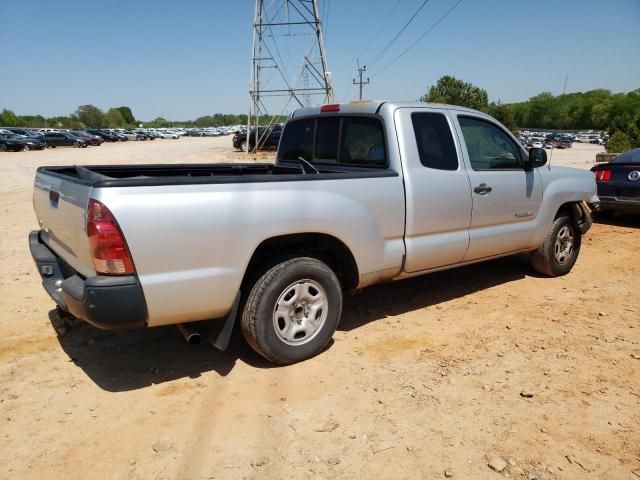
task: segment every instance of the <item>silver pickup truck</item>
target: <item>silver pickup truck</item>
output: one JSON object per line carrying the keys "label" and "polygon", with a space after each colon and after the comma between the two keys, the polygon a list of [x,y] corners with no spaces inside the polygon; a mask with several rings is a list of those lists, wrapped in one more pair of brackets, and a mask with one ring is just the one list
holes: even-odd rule
{"label": "silver pickup truck", "polygon": [[342,292],[508,255],[528,252],[534,269],[548,276],[564,275],[572,269],[591,219],[584,202],[597,200],[595,178],[592,172],[548,165],[544,149],[524,150],[507,129],[486,114],[460,107],[420,103],[356,102],[295,110],[284,127],[275,164],[230,164],[40,167],[35,178],[34,206],[41,229],[29,235],[30,248],[46,289],[61,310],[101,328],[134,328],[220,319],[220,332],[214,344],[225,349],[237,317],[248,344],[269,360],[283,365],[309,358],[327,346],[341,318]]}

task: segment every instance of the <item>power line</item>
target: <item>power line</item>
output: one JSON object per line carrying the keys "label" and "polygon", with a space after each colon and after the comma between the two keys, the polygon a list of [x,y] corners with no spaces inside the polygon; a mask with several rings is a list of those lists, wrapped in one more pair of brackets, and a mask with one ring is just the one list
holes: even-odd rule
{"label": "power line", "polygon": [[458,0],[455,4],[430,27],[408,47],[402,52],[392,60],[383,67],[370,76],[373,77],[377,75],[386,69],[393,64],[419,43],[423,39],[441,23],[457,6],[461,4],[463,0]]}
{"label": "power line", "polygon": [[375,64],[388,50],[391,47],[404,31],[411,23],[430,0],[424,0],[420,6],[394,37],[391,40],[388,44],[384,47],[365,64],[371,66]]}
{"label": "power line", "polygon": [[364,56],[369,50],[373,44],[373,43],[378,37],[393,15],[399,4],[401,0],[397,0],[395,4],[380,27],[373,37],[372,37],[371,41],[368,42],[363,51],[359,54],[357,58],[363,58]]}

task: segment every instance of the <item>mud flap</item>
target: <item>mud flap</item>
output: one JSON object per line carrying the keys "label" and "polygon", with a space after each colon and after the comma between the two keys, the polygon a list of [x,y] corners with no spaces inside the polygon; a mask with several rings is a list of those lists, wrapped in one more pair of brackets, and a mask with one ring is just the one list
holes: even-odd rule
{"label": "mud flap", "polygon": [[228,346],[236,320],[239,307],[241,295],[241,290],[238,291],[231,309],[225,320],[223,327],[216,336],[214,330],[210,328],[209,335],[209,343],[217,349],[224,352]]}

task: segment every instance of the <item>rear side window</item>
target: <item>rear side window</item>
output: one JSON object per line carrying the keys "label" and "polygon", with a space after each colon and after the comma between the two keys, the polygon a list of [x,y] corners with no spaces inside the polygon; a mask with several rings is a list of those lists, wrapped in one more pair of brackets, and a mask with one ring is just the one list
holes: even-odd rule
{"label": "rear side window", "polygon": [[413,113],[411,116],[420,160],[423,166],[434,169],[443,170],[457,170],[459,165],[457,155],[451,130],[446,118],[442,113],[424,112],[422,113]]}
{"label": "rear side window", "polygon": [[279,158],[283,160],[297,160],[301,157],[308,161],[312,159],[313,155],[313,144],[315,123],[315,119],[305,119],[301,120],[288,122],[285,129],[279,145]]}

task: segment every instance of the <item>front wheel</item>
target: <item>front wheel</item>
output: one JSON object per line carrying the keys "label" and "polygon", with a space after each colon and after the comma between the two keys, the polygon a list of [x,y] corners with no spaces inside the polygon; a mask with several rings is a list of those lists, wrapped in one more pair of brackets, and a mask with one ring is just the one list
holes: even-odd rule
{"label": "front wheel", "polygon": [[284,365],[301,361],[314,356],[324,349],[331,339],[341,317],[342,305],[342,293],[340,284],[334,272],[324,263],[314,258],[306,257],[297,257],[280,263],[270,268],[254,284],[245,303],[241,321],[242,332],[246,340],[255,351],[273,363]]}
{"label": "front wheel", "polygon": [[579,230],[570,217],[565,215],[559,217],[553,222],[552,227],[548,233],[543,245],[531,253],[531,262],[534,269],[540,273],[552,277],[562,276],[570,272],[576,261],[581,247],[581,235]]}

